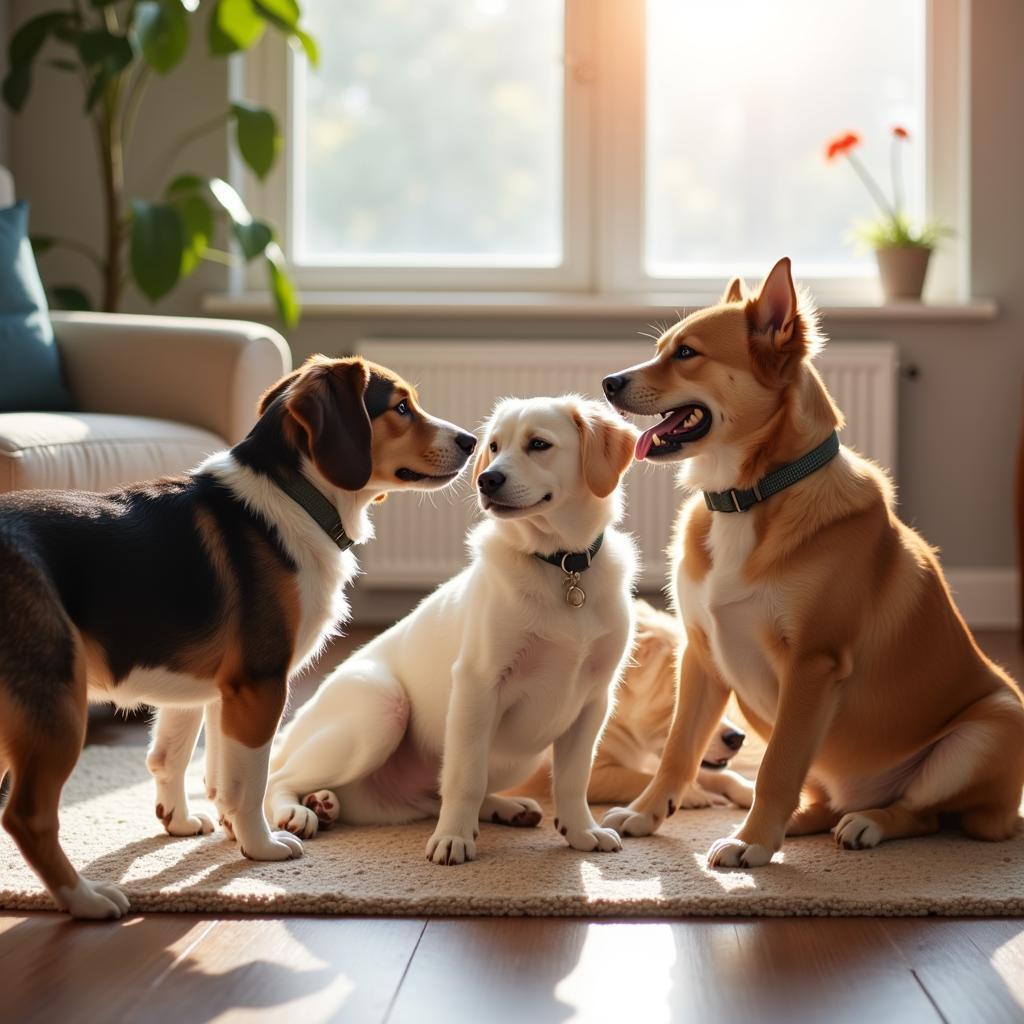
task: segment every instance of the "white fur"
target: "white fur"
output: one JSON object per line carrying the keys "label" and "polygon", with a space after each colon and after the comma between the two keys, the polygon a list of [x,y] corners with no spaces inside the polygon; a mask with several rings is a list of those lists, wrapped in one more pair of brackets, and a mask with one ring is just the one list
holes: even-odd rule
{"label": "white fur", "polygon": [[[588,403],[568,398],[505,402],[496,410],[485,443],[501,444],[491,466],[509,477],[504,500],[532,511],[517,518],[491,519],[470,534],[471,565],[334,672],[281,736],[273,758],[267,809],[272,821],[309,836],[316,828],[301,800],[313,790],[335,791],[342,823],[398,823],[441,812],[426,855],[438,863],[458,863],[475,857],[476,826],[482,810],[499,817],[516,806],[488,795],[528,779],[548,745],[555,744],[555,812],[568,843],[580,849],[618,849],[618,836],[596,824],[585,801],[593,750],[632,641],[630,587],[637,567],[633,541],[613,527],[622,510],[618,491],[601,500],[588,489],[580,471],[579,435],[571,411]],[[534,551],[583,550],[603,531],[605,544],[580,582],[588,597],[580,609],[566,604],[561,570],[534,557]],[[554,443],[551,452],[529,453],[524,447],[535,434]]]}

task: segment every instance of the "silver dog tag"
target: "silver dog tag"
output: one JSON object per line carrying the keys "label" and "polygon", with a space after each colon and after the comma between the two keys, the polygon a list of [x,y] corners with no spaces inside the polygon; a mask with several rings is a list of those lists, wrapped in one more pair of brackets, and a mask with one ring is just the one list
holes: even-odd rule
{"label": "silver dog tag", "polygon": [[586,595],[580,584],[581,575],[578,571],[567,574],[563,582],[566,587],[565,597],[566,603],[572,607],[577,608],[581,607],[584,603],[586,599]]}

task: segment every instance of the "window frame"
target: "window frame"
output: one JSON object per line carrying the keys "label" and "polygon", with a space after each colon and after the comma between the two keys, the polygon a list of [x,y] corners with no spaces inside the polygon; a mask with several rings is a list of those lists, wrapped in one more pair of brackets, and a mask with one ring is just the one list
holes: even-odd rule
{"label": "window frame", "polygon": [[[284,137],[283,158],[262,183],[253,177],[233,152],[229,160],[229,177],[255,214],[274,222],[301,292],[466,292],[586,294],[602,296],[677,294],[691,300],[716,298],[727,279],[719,274],[680,277],[652,276],[644,265],[646,158],[646,0],[565,0],[563,183],[563,260],[551,267],[496,264],[465,266],[352,261],[312,265],[296,264],[292,248],[292,188],[297,158],[288,92],[294,55],[288,46],[271,35],[252,51],[233,58],[229,78],[230,96],[262,104],[276,112]],[[937,298],[962,302],[970,296],[968,222],[968,0],[926,0],[924,41],[926,152],[926,216],[952,226],[956,235],[933,254],[928,292]],[[876,276],[816,277],[802,274],[822,304],[876,304],[880,295]],[[231,274],[230,289],[235,294],[260,290],[258,268],[242,269]]]}

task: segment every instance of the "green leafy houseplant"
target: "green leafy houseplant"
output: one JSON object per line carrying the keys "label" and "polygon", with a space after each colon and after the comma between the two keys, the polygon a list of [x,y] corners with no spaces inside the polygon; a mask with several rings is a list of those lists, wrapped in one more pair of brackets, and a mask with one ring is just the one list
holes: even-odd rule
{"label": "green leafy houseplant", "polygon": [[[268,28],[279,31],[315,65],[318,61],[317,43],[301,28],[301,11],[296,0],[120,0],[71,0],[70,6],[39,14],[14,29],[9,42],[9,70],[2,84],[2,99],[13,112],[21,111],[31,91],[34,75],[50,45],[53,55],[44,61],[50,69],[78,76],[84,93],[84,113],[91,121],[100,153],[106,233],[101,253],[76,240],[41,237],[32,240],[38,254],[60,245],[79,252],[94,263],[102,278],[101,310],[117,311],[129,281],[155,303],[205,261],[231,264],[237,256],[213,245],[220,223],[245,261],[264,260],[277,310],[289,327],[299,319],[299,305],[273,226],[252,216],[236,191],[225,180],[189,174],[175,176],[156,199],[128,196],[125,184],[125,154],[152,74],[167,75],[181,63],[201,13],[206,16],[206,40],[210,56],[221,58],[256,45]],[[232,126],[234,141],[244,163],[261,179],[271,170],[281,147],[281,134],[271,111],[237,101],[184,135],[171,152],[208,133]],[[89,308],[93,305],[80,289],[63,285],[50,290],[56,304],[69,308]]]}

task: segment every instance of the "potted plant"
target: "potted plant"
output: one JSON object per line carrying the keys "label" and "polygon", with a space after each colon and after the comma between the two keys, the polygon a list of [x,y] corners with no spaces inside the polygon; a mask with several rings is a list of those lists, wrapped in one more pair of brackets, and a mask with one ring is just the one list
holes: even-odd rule
{"label": "potted plant", "polygon": [[[151,75],[167,75],[179,65],[202,16],[209,56],[220,59],[255,46],[268,27],[281,33],[315,65],[318,59],[317,45],[300,24],[301,12],[298,0],[214,0],[201,4],[195,0],[67,0],[65,6],[37,14],[14,28],[9,40],[9,69],[0,89],[4,103],[17,114],[29,96],[36,67],[44,63],[52,71],[77,76],[84,93],[84,116],[90,120],[97,140],[103,191],[105,236],[97,248],[77,240],[36,236],[31,240],[38,255],[58,245],[73,249],[90,259],[100,274],[99,302],[72,285],[49,289],[56,306],[117,311],[129,281],[155,303],[204,262],[263,261],[279,315],[288,327],[298,321],[299,305],[273,225],[253,217],[236,191],[220,178],[178,173],[155,198],[131,195],[126,185],[126,152]],[[244,102],[226,103],[218,111],[172,144],[164,161],[199,136],[231,126],[235,145],[247,167],[261,179],[271,170],[281,148],[281,133],[271,111]],[[218,221],[234,252],[216,243]],[[66,171],[73,181],[79,169],[71,160]]]}
{"label": "potted plant", "polygon": [[941,238],[951,233],[947,227],[935,222],[929,222],[916,229],[904,208],[901,150],[910,140],[909,132],[901,126],[894,126],[891,132],[892,202],[854,151],[861,145],[861,137],[855,132],[848,132],[831,140],[826,147],[826,159],[831,162],[841,157],[846,159],[866,188],[879,209],[879,215],[856,226],[855,234],[875,251],[883,293],[886,300],[920,300],[931,254]]}

